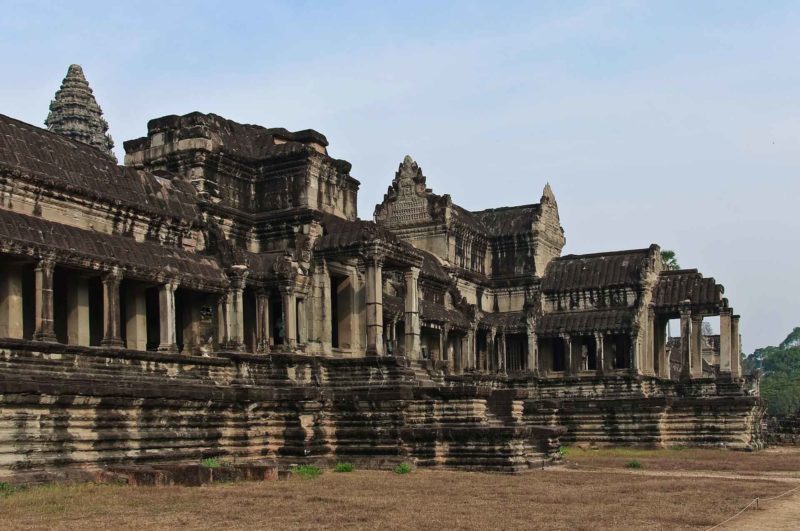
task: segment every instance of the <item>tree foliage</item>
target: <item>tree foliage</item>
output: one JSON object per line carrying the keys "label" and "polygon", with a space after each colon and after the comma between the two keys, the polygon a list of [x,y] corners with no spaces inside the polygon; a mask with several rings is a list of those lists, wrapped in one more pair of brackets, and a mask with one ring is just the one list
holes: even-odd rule
{"label": "tree foliage", "polygon": [[664,264],[664,268],[668,270],[677,270],[681,268],[677,260],[676,254],[674,250],[665,249],[661,251],[662,260]]}
{"label": "tree foliage", "polygon": [[769,413],[775,415],[786,415],[793,414],[800,409],[800,327],[796,327],[778,347],[770,346],[758,349],[744,359],[743,367],[748,373],[760,369],[764,375],[761,382],[761,396],[767,401]]}

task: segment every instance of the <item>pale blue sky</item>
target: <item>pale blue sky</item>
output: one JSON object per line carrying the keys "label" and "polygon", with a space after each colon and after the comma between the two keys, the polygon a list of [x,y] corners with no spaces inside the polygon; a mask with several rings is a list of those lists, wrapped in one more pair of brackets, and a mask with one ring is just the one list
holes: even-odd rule
{"label": "pale blue sky", "polygon": [[404,154],[410,154],[422,165],[430,187],[469,209],[535,202],[549,180],[556,194],[567,239],[566,254],[644,247],[654,242],[677,251],[682,266],[695,267],[722,282],[735,310],[741,314],[745,350],[779,342],[792,327],[800,325],[800,259],[798,201],[800,194],[800,2],[661,2],[394,2],[388,5],[378,2],[21,2],[0,0],[0,72],[0,112],[41,126],[51,99],[70,63],[81,63],[109,122],[121,157],[122,141],[144,135],[149,118],[193,111],[213,112],[238,121],[292,129],[315,128],[328,136],[331,155],[351,161],[353,175],[362,182],[359,203],[361,217],[370,218]]}

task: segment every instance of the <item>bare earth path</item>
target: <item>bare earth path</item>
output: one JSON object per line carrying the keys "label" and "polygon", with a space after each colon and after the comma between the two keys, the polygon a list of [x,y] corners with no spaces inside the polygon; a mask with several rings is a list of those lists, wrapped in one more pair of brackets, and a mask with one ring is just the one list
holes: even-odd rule
{"label": "bare earth path", "polygon": [[781,530],[795,530],[800,529],[800,493],[796,493],[787,497],[759,504],[760,510],[749,510],[727,524],[717,529],[746,531]]}

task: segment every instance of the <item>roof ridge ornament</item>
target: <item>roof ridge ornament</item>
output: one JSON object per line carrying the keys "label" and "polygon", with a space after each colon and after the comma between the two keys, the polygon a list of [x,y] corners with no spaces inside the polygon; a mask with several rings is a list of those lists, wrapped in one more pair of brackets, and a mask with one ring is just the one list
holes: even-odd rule
{"label": "roof ridge ornament", "polygon": [[108,132],[108,124],[104,118],[102,111],[96,100],[80,65],[72,64],[50,104],[50,111],[45,121],[45,126],[51,131],[96,148],[116,162],[118,162],[113,152],[114,143]]}

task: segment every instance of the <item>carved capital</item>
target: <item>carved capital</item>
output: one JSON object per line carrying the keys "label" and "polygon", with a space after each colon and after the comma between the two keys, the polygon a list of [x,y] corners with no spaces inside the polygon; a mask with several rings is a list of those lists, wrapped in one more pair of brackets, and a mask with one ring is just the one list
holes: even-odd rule
{"label": "carved capital", "polygon": [[118,287],[122,280],[124,276],[122,269],[118,267],[114,267],[102,276],[102,282],[105,284],[110,284],[115,285]]}

